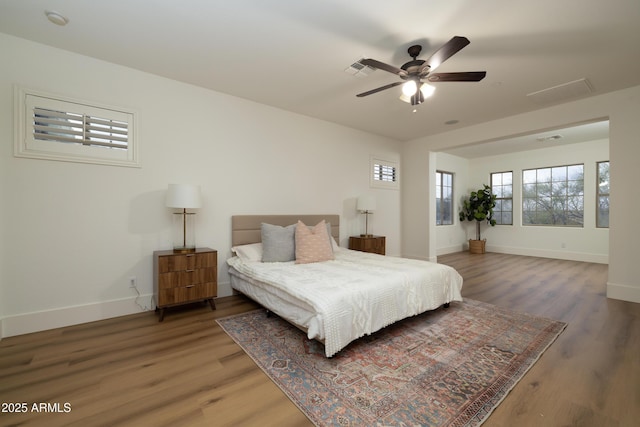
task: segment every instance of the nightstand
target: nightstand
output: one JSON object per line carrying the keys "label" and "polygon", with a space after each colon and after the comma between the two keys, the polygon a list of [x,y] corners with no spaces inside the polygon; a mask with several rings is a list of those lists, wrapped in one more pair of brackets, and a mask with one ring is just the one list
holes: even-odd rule
{"label": "nightstand", "polygon": [[217,251],[209,248],[197,248],[194,252],[186,253],[176,253],[171,250],[154,252],[154,297],[156,304],[156,310],[160,310],[159,321],[163,321],[165,308],[200,301],[208,301],[213,311],[216,307],[213,298],[217,296]]}
{"label": "nightstand", "polygon": [[385,255],[385,250],[386,242],[385,236],[373,236],[369,237],[357,236],[350,236],[349,239],[349,249],[378,254]]}

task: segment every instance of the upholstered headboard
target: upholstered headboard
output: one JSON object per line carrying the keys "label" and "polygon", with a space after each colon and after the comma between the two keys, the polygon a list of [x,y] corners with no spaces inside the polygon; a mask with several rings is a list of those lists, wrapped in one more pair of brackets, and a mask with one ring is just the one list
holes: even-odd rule
{"label": "upholstered headboard", "polygon": [[331,225],[331,233],[337,242],[339,242],[339,215],[330,214],[328,215],[310,215],[238,215],[232,216],[232,246],[261,242],[261,224],[266,223],[275,225],[286,226],[294,224],[299,220],[310,226],[315,225],[323,219]]}

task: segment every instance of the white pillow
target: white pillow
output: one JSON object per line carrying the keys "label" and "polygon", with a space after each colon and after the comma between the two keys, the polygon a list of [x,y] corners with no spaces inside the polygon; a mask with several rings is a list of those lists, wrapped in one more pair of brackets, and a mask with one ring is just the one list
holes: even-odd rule
{"label": "white pillow", "polygon": [[255,243],[251,244],[235,246],[230,249],[244,262],[261,262],[263,253],[262,247],[262,243]]}

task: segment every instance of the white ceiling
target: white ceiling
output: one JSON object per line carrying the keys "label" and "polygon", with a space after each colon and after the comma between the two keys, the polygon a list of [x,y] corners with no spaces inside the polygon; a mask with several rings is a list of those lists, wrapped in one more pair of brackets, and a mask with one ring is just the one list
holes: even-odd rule
{"label": "white ceiling", "polygon": [[[640,85],[640,0],[552,0],[530,1],[500,0],[326,0],[313,2],[297,0],[120,0],[98,1],[76,0],[0,0],[0,32],[31,40],[287,110],[400,140],[409,140],[541,108],[578,98],[565,98],[540,104],[525,95],[584,78],[594,90],[586,97]],[[399,78],[380,69],[366,77],[355,77],[343,71],[358,58],[369,57],[398,66],[410,60],[405,50],[412,44],[423,44],[422,60],[455,35],[466,36],[472,43],[440,66],[438,72],[487,70],[487,77],[481,82],[436,83],[437,93],[413,112],[413,107],[399,100],[400,86],[360,99],[354,95],[395,81]],[[44,10],[54,10],[69,18],[65,27],[52,24],[45,18]],[[455,119],[457,124],[444,124]]]}

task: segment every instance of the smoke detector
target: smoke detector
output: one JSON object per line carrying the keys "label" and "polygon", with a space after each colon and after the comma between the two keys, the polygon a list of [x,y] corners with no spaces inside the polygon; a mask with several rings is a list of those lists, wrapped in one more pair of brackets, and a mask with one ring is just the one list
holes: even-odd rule
{"label": "smoke detector", "polygon": [[45,14],[49,21],[55,24],[60,26],[64,26],[69,22],[68,18],[67,18],[59,13],[54,11],[50,11],[46,10]]}

